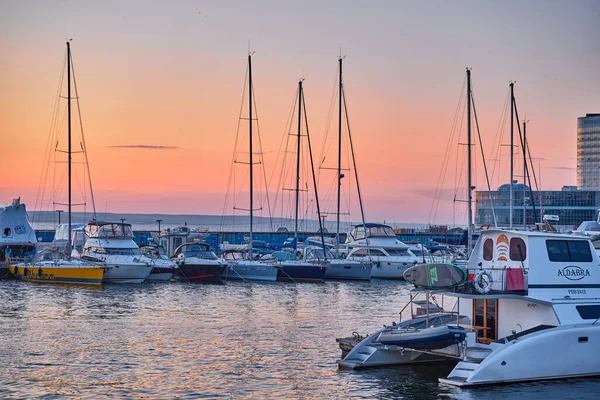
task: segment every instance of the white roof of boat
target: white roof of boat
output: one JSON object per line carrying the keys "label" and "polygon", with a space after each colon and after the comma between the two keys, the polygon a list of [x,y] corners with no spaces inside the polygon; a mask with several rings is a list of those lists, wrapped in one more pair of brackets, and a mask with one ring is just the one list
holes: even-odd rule
{"label": "white roof of boat", "polygon": [[489,233],[509,233],[527,236],[534,237],[538,237],[559,238],[564,239],[565,237],[570,238],[585,239],[589,239],[589,236],[578,234],[572,233],[574,234],[554,232],[533,231],[514,229],[491,228],[480,232],[480,235],[483,236]]}

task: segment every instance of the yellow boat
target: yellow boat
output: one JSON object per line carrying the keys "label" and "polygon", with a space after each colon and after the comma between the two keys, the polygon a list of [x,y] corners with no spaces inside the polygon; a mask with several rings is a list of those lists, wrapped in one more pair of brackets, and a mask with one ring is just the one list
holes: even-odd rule
{"label": "yellow boat", "polygon": [[84,262],[77,260],[70,260],[51,258],[44,251],[36,256],[37,261],[30,263],[25,263],[12,265],[8,261],[8,267],[11,274],[17,279],[37,282],[50,283],[96,285],[101,285],[105,270],[104,266]]}

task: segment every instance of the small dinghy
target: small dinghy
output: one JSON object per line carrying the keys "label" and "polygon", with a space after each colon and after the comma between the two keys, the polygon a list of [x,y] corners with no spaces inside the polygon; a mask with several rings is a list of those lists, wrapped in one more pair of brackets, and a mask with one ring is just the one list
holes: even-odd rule
{"label": "small dinghy", "polygon": [[423,329],[390,327],[382,332],[379,336],[377,340],[384,345],[393,345],[415,349],[440,349],[464,341],[466,337],[466,332],[464,328],[459,326],[441,326],[437,327]]}

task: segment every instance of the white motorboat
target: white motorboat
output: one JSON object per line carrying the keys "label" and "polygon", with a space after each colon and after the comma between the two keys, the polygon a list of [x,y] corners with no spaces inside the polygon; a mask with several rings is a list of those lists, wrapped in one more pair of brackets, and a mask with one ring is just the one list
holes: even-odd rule
{"label": "white motorboat", "polygon": [[150,259],[153,267],[152,270],[146,279],[146,281],[153,282],[167,282],[171,280],[177,272],[178,268],[177,264],[169,259],[169,258],[165,253],[163,247],[156,245],[149,244],[147,245],[140,246],[140,253]]}
{"label": "white motorboat", "polygon": [[348,234],[345,245],[350,249],[346,260],[355,261],[370,261],[374,263],[371,273],[371,278],[390,279],[403,279],[403,274],[405,270],[423,261],[411,253],[408,246],[397,239],[393,230],[390,226],[372,223],[368,223],[355,226]]}
{"label": "white motorboat", "polygon": [[[411,318],[380,330],[360,341],[339,363],[340,368],[358,368],[456,360],[456,366],[448,376],[440,379],[442,383],[463,387],[479,385],[600,375],[600,321],[600,259],[588,237],[555,233],[492,229],[481,232],[467,265],[468,282],[452,289],[435,290],[435,281],[427,288],[414,289],[411,293],[411,301],[403,311],[408,312],[410,306]],[[465,340],[441,348],[392,344],[379,339],[381,333],[396,330],[400,333],[408,328],[420,329],[422,338],[434,333],[428,329],[446,326],[463,327],[466,333]]]}
{"label": "white motorboat", "polygon": [[97,261],[106,265],[103,282],[108,283],[143,283],[149,276],[153,268],[152,259],[142,255],[138,246],[133,240],[133,233],[131,224],[126,223],[104,222],[91,221],[85,228],[85,242],[82,252],[77,251],[78,246],[74,246],[73,255],[92,261]]}
{"label": "white motorboat", "polygon": [[278,270],[272,263],[256,260],[248,259],[246,252],[235,250],[228,250],[223,252],[221,256],[227,263],[227,268],[225,274],[225,279],[238,280],[263,281],[274,282],[277,280]]}
{"label": "white motorboat", "polygon": [[334,254],[328,249],[324,250],[321,246],[311,245],[298,246],[298,251],[302,259],[309,262],[322,263],[326,264],[327,268],[325,274],[325,279],[330,280],[370,280],[373,263],[366,260],[360,261],[354,261],[343,259],[335,258]]}

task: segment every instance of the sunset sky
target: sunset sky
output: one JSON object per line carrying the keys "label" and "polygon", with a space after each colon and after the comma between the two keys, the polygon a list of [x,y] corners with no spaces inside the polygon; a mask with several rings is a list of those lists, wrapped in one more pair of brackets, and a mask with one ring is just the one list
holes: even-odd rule
{"label": "sunset sky", "polygon": [[[271,175],[296,91],[297,80],[303,76],[311,137],[317,154],[322,147],[336,77],[338,56],[344,54],[344,82],[367,218],[372,221],[445,224],[452,222],[456,159],[466,154],[455,139],[437,219],[430,222],[430,211],[467,66],[472,68],[473,88],[486,155],[497,171],[492,182],[493,189],[508,181],[508,147],[502,146],[498,159],[492,151],[511,80],[516,81],[515,90],[521,119],[530,120],[527,132],[536,170],[541,169],[542,188],[553,189],[576,184],[576,118],[600,110],[600,1],[302,1],[0,1],[0,133],[2,140],[0,163],[0,204],[19,196],[34,211],[65,51],[65,41],[70,37],[97,208],[111,212],[222,214],[241,104],[249,45],[253,52],[254,84],[267,177]],[[477,190],[486,189],[480,160],[477,161]],[[361,219],[352,205],[352,221]],[[508,125],[501,144],[508,144]],[[466,142],[464,123],[460,143]],[[243,122],[240,134],[247,132]]]}

